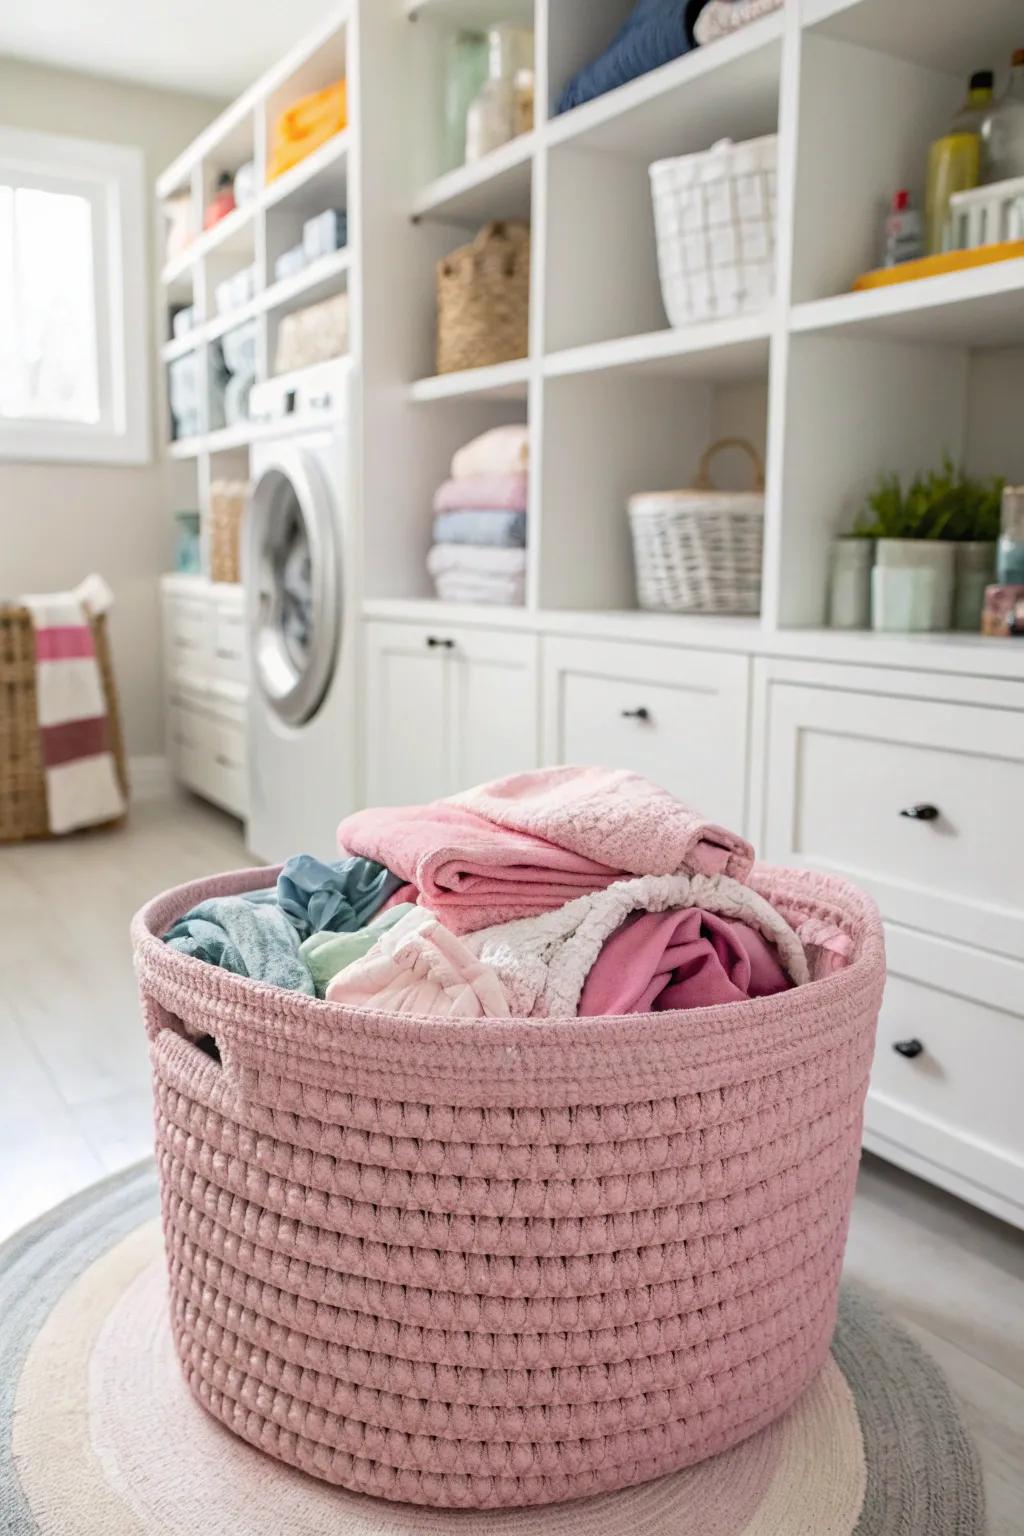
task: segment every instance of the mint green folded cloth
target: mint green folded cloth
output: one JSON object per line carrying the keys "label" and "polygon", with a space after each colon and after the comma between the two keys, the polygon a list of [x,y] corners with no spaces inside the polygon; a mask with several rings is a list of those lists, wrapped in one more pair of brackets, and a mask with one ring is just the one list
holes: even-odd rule
{"label": "mint green folded cloth", "polygon": [[313,934],[300,945],[299,954],[312,976],[317,996],[323,998],[331,980],[348,966],[368,953],[383,932],[390,928],[404,915],[413,910],[412,904],[402,903],[393,907],[362,929],[352,932],[321,931]]}

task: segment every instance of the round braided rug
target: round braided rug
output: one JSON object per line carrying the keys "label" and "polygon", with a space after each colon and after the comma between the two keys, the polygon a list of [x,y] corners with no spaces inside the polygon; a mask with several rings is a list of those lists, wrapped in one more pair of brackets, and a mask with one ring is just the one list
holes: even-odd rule
{"label": "round braided rug", "polygon": [[0,1248],[0,1531],[27,1536],[302,1536],[742,1536],[980,1536],[984,1529],[983,1495],[976,1456],[942,1373],[921,1349],[858,1294],[845,1291],[832,1356],[794,1408],[776,1423],[721,1456],[652,1483],[583,1501],[534,1510],[459,1512],[389,1504],[323,1484],[265,1457],[208,1416],[190,1395],[180,1374],[169,1326],[154,1169],[149,1162],[96,1186],[55,1209]]}

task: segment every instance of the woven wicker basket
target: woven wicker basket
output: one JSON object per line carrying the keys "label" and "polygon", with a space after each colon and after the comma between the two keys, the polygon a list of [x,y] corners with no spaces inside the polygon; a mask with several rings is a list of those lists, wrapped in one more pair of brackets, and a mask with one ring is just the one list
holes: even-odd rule
{"label": "woven wicker basket", "polygon": [[[756,450],[746,439],[724,438],[711,445],[701,459],[693,489],[633,495],[628,502],[640,607],[647,610],[726,614],[757,614],[760,608],[764,499],[764,468]],[[714,456],[727,448],[738,448],[748,454],[754,464],[756,489],[752,494],[714,491],[709,474]]]}
{"label": "woven wicker basket", "polygon": [[348,1489],[430,1506],[494,1507],[551,1503],[638,1483],[716,1454],[772,1422],[793,1403],[826,1359],[835,1318],[840,1267],[860,1154],[861,1120],[885,970],[881,923],[872,902],[846,883],[811,872],[755,868],[751,882],[803,934],[822,919],[850,936],[851,964],[791,991],[745,1003],[624,1018],[443,1020],[349,1008],[252,982],[169,949],[159,937],[200,899],[273,885],[275,870],[242,871],[169,891],[136,916],[132,936],[151,1057],[173,1337],[190,1390],[215,1417],[265,1453]]}
{"label": "woven wicker basket", "polygon": [[209,496],[210,522],[210,578],[215,583],[238,583],[240,579],[240,544],[241,526],[249,490],[248,484],[243,481],[215,481],[211,482]]}
{"label": "woven wicker basket", "polygon": [[[22,606],[0,604],[0,843],[51,837],[37,712],[35,635],[30,612]],[[116,688],[111,662],[105,615],[91,619],[95,652],[100,667],[107,710],[109,738],[122,791],[127,797],[128,783]]]}
{"label": "woven wicker basket", "polygon": [[530,263],[530,226],[519,222],[495,221],[482,228],[473,241],[444,258],[437,266],[437,373],[444,373],[487,366],[524,357],[528,351],[528,330]]}
{"label": "woven wicker basket", "polygon": [[709,151],[657,162],[650,167],[660,279],[664,305],[670,324],[677,327],[767,307],[775,289],[776,135],[738,144],[723,140]]}

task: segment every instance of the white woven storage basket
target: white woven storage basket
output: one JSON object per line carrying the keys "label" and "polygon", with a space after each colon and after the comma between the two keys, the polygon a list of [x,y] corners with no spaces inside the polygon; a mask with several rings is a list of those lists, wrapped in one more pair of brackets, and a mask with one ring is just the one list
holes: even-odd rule
{"label": "white woven storage basket", "polygon": [[771,135],[737,144],[723,139],[709,151],[660,161],[650,166],[661,288],[666,313],[672,327],[767,307],[774,293],[777,136]]}
{"label": "white woven storage basket", "polygon": [[[724,438],[711,445],[701,459],[694,488],[660,493],[644,493],[631,496],[628,506],[633,545],[639,606],[646,610],[727,614],[757,614],[760,609],[764,500],[764,469],[759,455],[746,439]],[[714,457],[726,448],[740,448],[750,456],[755,470],[755,492],[745,493],[714,491],[709,474]]]}

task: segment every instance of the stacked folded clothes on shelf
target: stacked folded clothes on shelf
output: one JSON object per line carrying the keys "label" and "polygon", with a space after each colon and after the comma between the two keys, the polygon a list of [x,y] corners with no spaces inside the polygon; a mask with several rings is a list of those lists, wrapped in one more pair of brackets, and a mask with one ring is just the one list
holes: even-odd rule
{"label": "stacked folded clothes on shelf", "polygon": [[708,44],[779,8],[784,0],[637,0],[605,50],[581,68],[565,85],[557,102],[559,114],[575,108],[679,57],[698,46]]}
{"label": "stacked folded clothes on shelf", "polygon": [[506,425],[491,430],[472,440],[453,456],[450,477],[439,487],[434,499],[433,541],[426,564],[440,599],[453,602],[521,605],[525,598],[529,445],[526,425]]}
{"label": "stacked folded clothes on shelf", "polygon": [[684,1010],[771,996],[848,965],[854,946],[837,913],[787,919],[755,888],[753,850],[745,840],[699,814],[641,776],[622,770],[564,767],[520,774],[420,807],[366,809],[347,817],[337,830],[343,860],[329,865],[302,854],[285,865],[274,887],[244,895],[208,899],[183,917],[164,935],[167,943],[187,955],[270,984],[359,1008],[444,1018],[573,1018]]}

